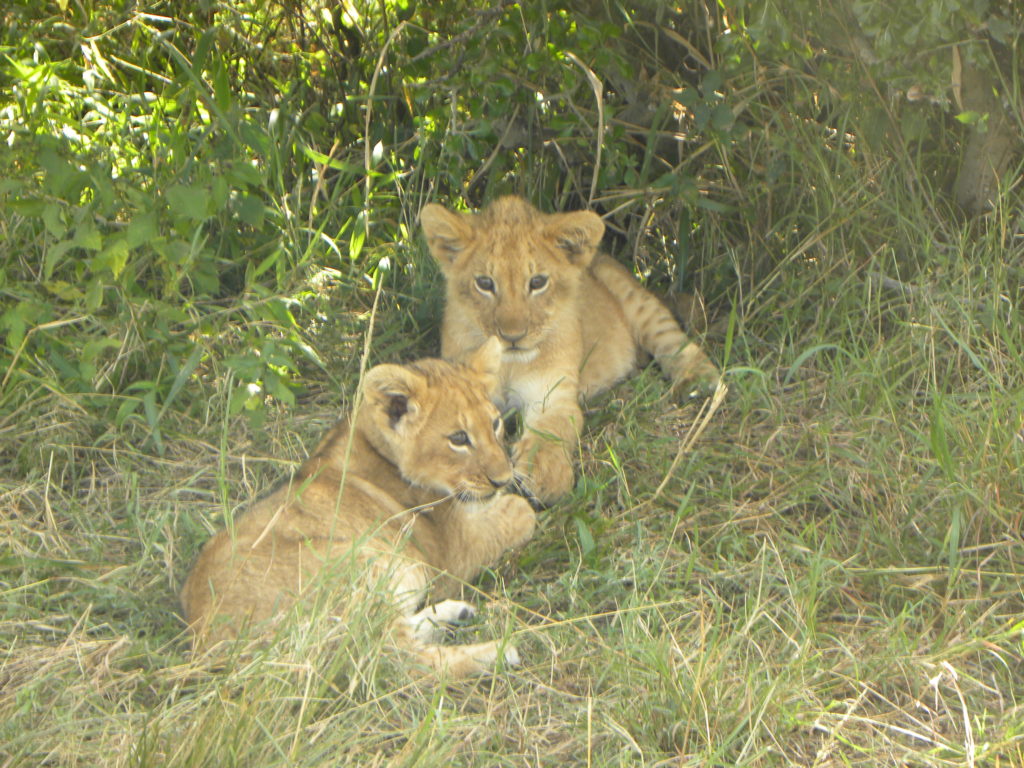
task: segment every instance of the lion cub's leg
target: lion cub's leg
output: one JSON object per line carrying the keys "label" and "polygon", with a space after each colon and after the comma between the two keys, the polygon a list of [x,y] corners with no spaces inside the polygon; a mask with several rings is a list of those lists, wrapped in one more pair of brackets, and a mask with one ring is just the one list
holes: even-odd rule
{"label": "lion cub's leg", "polygon": [[[412,567],[396,573],[393,584],[396,599],[404,615],[394,626],[395,640],[436,674],[462,677],[484,674],[494,669],[500,659],[507,667],[520,665],[520,655],[514,646],[496,641],[462,645],[440,645],[448,627],[470,620],[476,612],[471,604],[458,600],[445,600],[415,611],[416,597],[422,595],[427,588],[429,580],[419,568]],[[435,522],[440,527],[448,545],[447,561],[438,564],[445,572],[444,577],[459,580],[473,579],[483,568],[495,563],[505,551],[523,545],[532,537],[536,523],[535,513],[526,500],[515,495],[497,495],[486,502],[475,504],[457,504],[436,512]]]}
{"label": "lion cub's leg", "polygon": [[503,646],[498,640],[480,643],[448,646],[432,644],[418,646],[415,651],[415,656],[418,662],[426,666],[436,675],[447,675],[454,678],[462,678],[486,674],[494,670],[500,659],[508,668],[521,665],[521,658],[515,647],[509,643]]}
{"label": "lion cub's leg", "polygon": [[449,532],[451,545],[445,570],[456,577],[466,580],[474,578],[484,568],[495,564],[506,551],[520,547],[532,538],[536,525],[536,515],[528,502],[519,495],[501,494],[482,504],[466,504],[454,511],[459,517],[451,522]]}
{"label": "lion cub's leg", "polygon": [[583,423],[583,414],[578,402],[578,393],[575,380],[560,382],[541,398],[526,400],[523,422],[523,435],[513,447],[513,462],[517,472],[525,476],[527,489],[544,504],[549,504],[572,492],[575,477],[573,457],[579,442],[579,432]]}
{"label": "lion cub's leg", "polygon": [[641,285],[624,267],[608,257],[601,257],[592,268],[593,273],[617,299],[637,344],[654,358],[671,383],[673,397],[678,399],[715,389],[720,377],[718,369],[699,346],[689,339],[672,313],[660,300]]}
{"label": "lion cub's leg", "polygon": [[406,626],[413,632],[411,640],[417,660],[439,674],[445,673],[454,677],[463,677],[484,674],[494,669],[500,657],[506,666],[519,666],[522,661],[517,650],[511,643],[502,647],[499,641],[447,646],[438,644],[445,636],[449,626],[466,622],[475,615],[475,609],[467,603],[455,600],[447,600],[427,607],[408,618]]}

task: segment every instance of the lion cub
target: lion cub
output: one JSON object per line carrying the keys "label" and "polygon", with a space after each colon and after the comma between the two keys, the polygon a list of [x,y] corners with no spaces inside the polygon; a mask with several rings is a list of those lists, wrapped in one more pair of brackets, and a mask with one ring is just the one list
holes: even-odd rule
{"label": "lion cub", "polygon": [[[497,642],[440,646],[438,624],[453,624],[474,615],[471,605],[452,598],[420,610],[429,585],[434,596],[456,595],[460,581],[472,579],[505,551],[528,542],[535,528],[535,513],[522,497],[498,493],[512,480],[512,468],[501,441],[502,421],[493,403],[502,345],[492,338],[461,365],[428,359],[408,365],[378,365],[364,375],[364,399],[357,411],[330,430],[293,479],[244,513],[230,531],[221,531],[205,545],[182,590],[181,601],[198,649],[235,636],[246,626],[264,629],[296,602],[314,598],[313,590],[336,587],[327,569],[355,555],[368,580],[336,590],[350,596],[375,584],[386,584],[399,614],[393,626],[393,641],[435,671],[463,677],[492,669],[500,655]],[[520,658],[512,646],[504,646],[504,663],[517,664]]]}
{"label": "lion cub", "polygon": [[524,435],[514,448],[515,467],[525,473],[528,489],[547,504],[573,489],[573,457],[583,420],[579,400],[607,389],[653,356],[678,394],[688,394],[696,388],[715,386],[720,372],[697,345],[690,342],[671,313],[620,264],[597,250],[605,229],[600,217],[589,210],[545,215],[520,197],[508,196],[496,200],[478,214],[459,214],[434,203],[423,207],[420,218],[428,246],[446,278],[446,305],[442,325],[442,357],[461,361],[493,335],[499,336],[504,348],[500,374],[503,393],[498,405],[520,408],[524,419]]}

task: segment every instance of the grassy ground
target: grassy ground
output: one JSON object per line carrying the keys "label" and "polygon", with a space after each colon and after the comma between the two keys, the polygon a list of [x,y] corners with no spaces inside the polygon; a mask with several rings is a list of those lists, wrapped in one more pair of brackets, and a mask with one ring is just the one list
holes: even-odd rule
{"label": "grassy ground", "polygon": [[[785,263],[719,316],[707,348],[728,366],[729,395],[696,441],[688,441],[699,406],[672,407],[655,370],[648,370],[591,406],[579,485],[573,498],[546,512],[530,547],[479,583],[483,619],[465,634],[506,634],[520,646],[526,665],[488,679],[422,689],[380,647],[379,623],[367,607],[350,606],[340,622],[325,619],[298,626],[270,653],[219,670],[189,659],[175,594],[198,547],[232,512],[287,473],[333,419],[353,388],[366,315],[353,320],[354,334],[323,332],[318,347],[330,373],[310,372],[308,393],[292,411],[271,413],[262,430],[227,414],[227,392],[214,381],[200,408],[165,417],[162,458],[126,430],[109,432],[71,399],[41,389],[30,411],[7,413],[0,428],[19,456],[1,483],[0,765],[266,766],[277,765],[1024,766],[1024,608],[1021,537],[1024,452],[1021,323],[1008,288],[1018,278],[1004,265],[1013,241],[958,232],[939,243],[912,226],[889,248],[920,248],[914,275],[895,273],[885,255],[840,251],[827,217],[805,238],[818,250]],[[410,324],[401,301],[387,304],[375,327],[385,348]],[[431,351],[435,342],[429,327],[403,354]],[[346,299],[337,295],[325,305],[341,317]]]}
{"label": "grassy ground", "polygon": [[[353,71],[342,122],[325,123],[345,78],[316,69],[328,95],[288,126],[277,85],[294,81],[292,41],[284,23],[253,31],[244,67],[208,64],[168,69],[181,104],[229,105],[218,115],[151,116],[177,169],[127,122],[112,122],[154,181],[139,183],[139,202],[102,208],[72,183],[82,170],[50,160],[45,174],[28,165],[26,121],[0,194],[38,206],[0,207],[0,298],[32,295],[50,311],[21,317],[25,334],[0,367],[0,768],[19,766],[637,766],[951,766],[1024,767],[1024,330],[1020,310],[1024,255],[1019,187],[985,219],[963,224],[942,202],[958,127],[934,126],[936,138],[875,144],[846,133],[832,84],[786,66],[753,68],[724,90],[741,129],[729,134],[636,128],[604,111],[572,60],[492,62],[498,51],[523,50],[482,37],[494,14],[466,26],[485,52],[422,74],[411,46],[403,79],[384,66],[391,30],[364,52],[365,72]],[[313,607],[268,652],[217,668],[190,657],[176,594],[201,544],[230,517],[293,470],[350,400],[368,334],[374,362],[436,352],[440,286],[423,248],[390,245],[438,188],[484,196],[515,188],[548,208],[596,190],[617,256],[662,285],[681,274],[711,294],[707,349],[725,368],[729,394],[706,422],[698,404],[672,405],[652,368],[590,404],[574,496],[542,514],[535,540],[475,585],[482,618],[460,635],[515,639],[525,665],[480,680],[421,687],[383,645],[377,606],[348,605],[331,617]],[[240,363],[264,364],[262,341],[288,327],[283,306],[302,293],[301,335],[325,363],[300,372],[305,391],[291,409],[272,401],[262,427],[229,412]],[[158,221],[133,240],[131,270],[79,269],[96,248],[77,227],[98,219],[105,238],[117,238],[124,217]],[[549,18],[545,4],[507,4],[507,35]],[[64,368],[79,362],[79,339],[92,340],[92,370],[72,377],[38,349],[65,351]],[[373,329],[367,275],[386,253],[391,262]],[[178,257],[184,251],[227,273],[213,294]],[[161,77],[129,82],[104,112],[116,117]],[[136,264],[147,279],[167,267],[167,292],[131,293]],[[552,45],[610,47],[605,37],[568,28]],[[54,56],[77,56],[107,33],[50,46]],[[70,124],[80,120],[82,94],[74,77],[64,83]],[[230,41],[203,34],[204,44],[181,46],[198,61]],[[522,109],[530,144],[503,144]],[[189,301],[204,305],[189,333],[175,331]],[[689,70],[636,66],[671,84]],[[67,347],[30,344],[36,332],[62,334]],[[362,112],[368,81],[389,98]],[[418,41],[416,25],[398,26],[393,44]],[[162,358],[158,348],[177,333],[189,342]],[[316,282],[304,274],[328,264],[342,269]],[[718,89],[705,81],[701,105],[715,107]],[[165,51],[164,32],[138,50]],[[219,209],[208,191],[227,178]],[[144,247],[159,231],[167,253]],[[75,298],[87,277],[100,292]],[[40,262],[60,280],[42,286]],[[290,21],[294,4],[270,4]],[[251,144],[228,141],[240,125]],[[60,43],[68,24],[46,26]],[[192,211],[199,192],[211,210]],[[166,360],[194,363],[168,372]]]}

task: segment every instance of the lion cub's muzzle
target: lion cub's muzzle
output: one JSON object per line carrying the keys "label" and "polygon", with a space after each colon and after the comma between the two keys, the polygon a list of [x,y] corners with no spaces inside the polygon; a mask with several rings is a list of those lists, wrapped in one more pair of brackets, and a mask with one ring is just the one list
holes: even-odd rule
{"label": "lion cub's muzzle", "polygon": [[486,473],[487,485],[474,483],[473,487],[463,487],[454,494],[461,502],[482,502],[488,500],[504,489],[509,488],[514,480],[511,471],[495,476]]}
{"label": "lion cub's muzzle", "polygon": [[525,326],[521,328],[507,329],[498,326],[498,334],[503,342],[507,343],[511,349],[517,348],[517,344],[527,336],[528,330]]}

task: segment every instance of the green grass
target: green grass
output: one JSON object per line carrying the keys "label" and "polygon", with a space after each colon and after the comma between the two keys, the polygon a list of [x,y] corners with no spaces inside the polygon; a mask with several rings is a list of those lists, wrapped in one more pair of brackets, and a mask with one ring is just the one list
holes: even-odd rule
{"label": "green grass", "polygon": [[[736,110],[736,132],[664,120],[646,134],[616,122],[616,94],[608,92],[598,207],[609,213],[609,245],[659,289],[670,281],[703,291],[710,310],[707,350],[727,368],[728,396],[704,423],[699,404],[672,405],[652,368],[589,404],[575,495],[542,514],[535,540],[474,585],[482,618],[456,639],[503,637],[518,644],[525,666],[479,680],[423,686],[384,645],[379,606],[346,604],[333,618],[314,605],[284,629],[274,648],[220,665],[190,656],[176,594],[203,541],[297,465],[352,399],[375,304],[374,277],[382,283],[368,361],[403,360],[437,351],[441,278],[415,237],[416,214],[426,200],[447,195],[471,202],[515,190],[546,206],[578,204],[591,188],[596,114],[591,83],[560,53],[574,46],[601,78],[637,60],[663,84],[692,89],[686,70],[622,37],[525,3],[500,16],[419,14],[405,27],[389,1],[358,19],[364,50],[329,48],[341,28],[273,2],[216,18],[233,36],[178,37],[186,66],[158,42],[151,20],[102,4],[81,6],[101,47],[131,64],[89,98],[107,109],[83,113],[81,47],[62,17],[20,5],[17,17],[46,22],[38,40],[63,80],[1,74],[28,106],[3,112],[15,140],[0,187],[0,290],[0,311],[0,552],[0,766],[438,766],[1024,767],[1024,341],[1020,188],[1011,188],[991,215],[966,223],[946,207],[942,179],[961,133],[937,124],[935,137],[837,144],[875,104],[832,97],[833,84],[765,58],[756,70],[705,53],[720,82],[699,98]],[[122,222],[152,216],[167,252],[137,242],[123,271],[80,266],[93,256],[96,232],[117,246]],[[55,163],[49,144],[69,126],[88,135],[121,173],[115,186],[105,165],[85,195],[80,169]],[[165,185],[212,191],[210,210],[186,217],[154,191]],[[3,38],[12,56],[47,71],[46,58],[16,29]],[[205,4],[184,5],[181,29],[207,29]],[[38,280],[39,262],[73,239],[56,260],[53,284]],[[251,401],[257,420],[234,398],[246,382],[265,386]],[[416,52],[448,35],[453,49],[421,62]],[[217,290],[204,287],[191,263],[225,278]],[[549,41],[519,73],[527,39]],[[362,110],[371,76],[378,87],[372,122]],[[151,90],[172,101],[149,108],[134,96]],[[158,141],[159,157],[136,139],[140,124]],[[221,105],[223,114],[204,115],[196,103]],[[79,164],[78,145],[59,146]],[[195,199],[178,190],[186,214]]]}
{"label": "green grass", "polygon": [[[343,391],[322,375],[295,410],[271,412],[262,431],[226,414],[227,398],[215,382],[203,410],[167,416],[164,457],[133,448],[130,434],[96,439],[99,425],[59,395],[41,393],[30,420],[8,419],[3,429],[36,464],[4,481],[1,737],[7,765],[623,765],[1010,766],[1024,762],[1021,558],[1021,326],[992,319],[1001,293],[997,244],[964,239],[938,279],[921,270],[909,295],[880,292],[868,274],[884,265],[804,263],[782,273],[754,306],[737,306],[727,398],[690,449],[679,452],[698,406],[672,407],[655,370],[644,372],[592,406],[582,450],[582,479],[574,498],[544,513],[535,541],[479,584],[484,620],[467,632],[515,638],[526,666],[479,681],[420,687],[382,643],[373,607],[350,606],[341,623],[324,620],[287,634],[271,652],[219,669],[189,658],[174,596],[194,553],[225,515],[267,488],[305,454],[354,384],[356,341],[319,349]],[[382,329],[408,322],[395,305],[377,320]],[[707,346],[721,356],[724,339],[712,336]]]}

